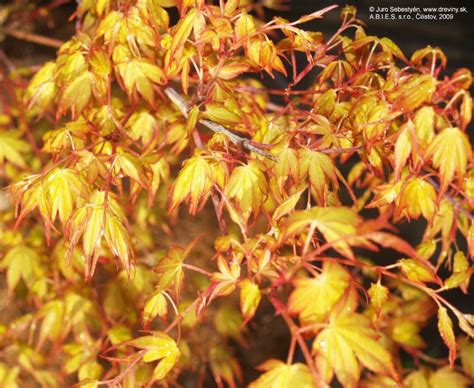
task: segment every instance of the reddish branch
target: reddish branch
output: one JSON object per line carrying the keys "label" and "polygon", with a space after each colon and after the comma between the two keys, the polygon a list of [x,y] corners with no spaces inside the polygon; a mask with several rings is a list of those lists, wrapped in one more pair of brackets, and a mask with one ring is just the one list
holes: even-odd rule
{"label": "reddish branch", "polygon": [[[320,375],[315,366],[314,360],[308,347],[304,339],[301,334],[300,329],[293,321],[283,307],[282,309],[282,304],[274,297],[270,296],[269,298],[277,313],[281,315],[290,330],[292,340],[292,344],[296,341],[300,348],[310,372],[315,387],[318,388],[322,386],[322,379]],[[290,352],[294,352],[294,346],[292,345],[290,349]]]}

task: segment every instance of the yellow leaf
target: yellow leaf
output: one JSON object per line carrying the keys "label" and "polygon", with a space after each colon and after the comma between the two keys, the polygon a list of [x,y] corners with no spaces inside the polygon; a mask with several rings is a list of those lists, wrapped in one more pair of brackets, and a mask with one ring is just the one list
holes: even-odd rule
{"label": "yellow leaf", "polygon": [[110,249],[114,255],[118,257],[124,268],[128,271],[131,266],[130,257],[132,253],[131,245],[129,237],[124,225],[126,222],[123,211],[112,193],[96,190],[90,197],[88,201],[84,206],[77,209],[69,219],[65,229],[65,235],[70,241],[69,253],[76,246],[82,235],[83,245],[83,252],[84,258],[87,264],[86,271],[86,278],[93,275],[97,261],[102,249],[102,240],[104,236]]}
{"label": "yellow leaf", "polygon": [[109,247],[114,255],[119,258],[123,268],[128,272],[130,271],[131,263],[131,250],[130,248],[131,244],[128,233],[126,229],[120,220],[115,216],[108,213],[105,222],[105,238],[107,242]]}
{"label": "yellow leaf", "polygon": [[300,169],[297,152],[295,149],[289,147],[285,147],[282,151],[278,153],[278,159],[274,167],[275,173],[278,179],[285,178],[291,176],[294,180],[298,180]]}
{"label": "yellow leaf", "polygon": [[172,55],[174,55],[177,49],[183,47],[186,41],[190,35],[192,31],[195,20],[198,14],[197,8],[192,8],[187,14],[184,18],[180,19],[180,20],[176,26],[176,31],[173,37],[171,44],[170,50]]}
{"label": "yellow leaf", "polygon": [[85,183],[77,172],[74,170],[66,168],[55,168],[46,176],[45,183],[47,187],[51,205],[51,221],[53,223],[58,213],[62,224],[64,225],[72,213],[75,204],[76,204],[87,195],[87,188]]}
{"label": "yellow leaf", "polygon": [[167,304],[167,300],[162,291],[158,290],[159,291],[154,292],[152,296],[146,301],[145,306],[143,310],[143,320],[146,325],[151,321],[157,316],[162,318],[166,317],[168,310]]}
{"label": "yellow leaf", "polygon": [[167,289],[173,287],[178,295],[178,293],[184,279],[183,262],[189,249],[187,250],[181,247],[173,246],[169,248],[169,249],[165,257],[164,256],[153,270],[161,275],[159,281],[159,285],[161,289]]}
{"label": "yellow leaf", "polygon": [[328,155],[318,152],[312,151],[308,149],[302,149],[299,154],[300,170],[301,176],[308,176],[311,188],[315,191],[318,204],[322,206],[326,205],[327,201],[327,198],[330,188],[331,183],[333,188],[337,193],[338,188],[337,171],[333,160]]}
{"label": "yellow leaf", "polygon": [[217,77],[226,80],[230,80],[235,78],[242,74],[250,69],[250,66],[244,62],[236,61],[232,61],[234,62],[229,62],[224,65],[220,67],[217,73]]}
{"label": "yellow leaf", "polygon": [[300,192],[294,194],[288,198],[275,209],[272,216],[272,219],[276,221],[285,215],[293,211],[295,207],[299,201],[302,194],[301,190]]}
{"label": "yellow leaf", "polygon": [[178,1],[176,0],[157,0],[157,2],[160,6],[165,7],[173,7],[177,5]]}
{"label": "yellow leaf", "polygon": [[44,276],[42,269],[43,265],[39,256],[34,250],[23,245],[17,245],[6,252],[0,263],[0,269],[6,269],[6,278],[8,290],[8,293],[11,294],[19,283],[20,279],[23,279],[28,288],[31,288],[36,281]]}
{"label": "yellow leaf", "polygon": [[448,347],[449,351],[449,358],[450,366],[452,367],[456,359],[457,348],[456,341],[454,334],[453,327],[451,319],[448,314],[447,310],[443,307],[439,307],[438,312],[438,328],[442,338],[445,343]]}
{"label": "yellow leaf", "polygon": [[434,272],[427,263],[418,260],[410,259],[402,259],[397,262],[400,264],[402,272],[411,280],[419,282],[437,282],[436,276]]}
{"label": "yellow leaf", "polygon": [[153,378],[157,380],[162,380],[174,366],[180,357],[180,352],[174,340],[166,334],[161,332],[154,332],[153,335],[140,337],[130,342],[130,344],[140,349],[147,350],[142,358],[144,362],[153,362],[151,361],[161,360],[157,365],[153,373]]}
{"label": "yellow leaf", "polygon": [[339,315],[331,318],[327,327],[318,334],[313,344],[313,350],[327,359],[333,368],[338,379],[344,386],[356,386],[359,379],[359,366],[357,360],[363,365],[375,373],[390,376],[398,380],[398,375],[395,369],[391,354],[384,348],[378,340],[380,336],[375,330],[371,328],[368,318],[360,314],[352,313]]}
{"label": "yellow leaf", "polygon": [[105,192],[101,191],[97,191],[92,197],[90,201],[91,206],[91,210],[89,218],[85,228],[83,239],[83,252],[86,257],[98,257],[103,233],[104,221],[104,217],[105,209],[104,211]]}
{"label": "yellow leaf", "polygon": [[176,350],[170,353],[168,356],[164,358],[158,363],[153,372],[153,378],[159,381],[160,380],[164,379],[166,376],[172,369],[179,359],[180,355],[180,351],[177,347]]}
{"label": "yellow leaf", "polygon": [[400,133],[395,144],[395,148],[394,152],[395,158],[395,174],[398,180],[399,176],[402,169],[406,164],[408,158],[412,150],[412,136],[414,129],[413,122],[409,121],[401,127]]}
{"label": "yellow leaf", "polygon": [[256,160],[252,160],[246,165],[237,167],[233,170],[228,184],[226,193],[229,198],[235,200],[241,212],[243,218],[246,222],[251,214],[257,214],[263,203],[267,194],[268,186],[266,178],[262,171],[263,171],[264,167],[262,163]]}
{"label": "yellow leaf", "polygon": [[226,260],[223,256],[219,255],[217,261],[219,272],[214,272],[212,278],[213,281],[218,283],[213,291],[213,295],[225,296],[231,294],[234,290],[239,279],[240,275],[240,266],[238,262],[234,261],[229,265]]}
{"label": "yellow leaf", "polygon": [[385,184],[381,185],[375,188],[375,196],[373,200],[366,206],[369,208],[380,207],[385,206],[390,204],[396,200],[402,186],[402,182],[399,181],[395,183]]}
{"label": "yellow leaf", "polygon": [[407,217],[416,219],[422,214],[427,220],[431,220],[435,212],[436,207],[435,203],[436,199],[436,191],[432,185],[421,178],[414,178],[409,181],[402,189],[397,201],[398,211]]}
{"label": "yellow leaf", "polygon": [[425,107],[420,108],[415,114],[414,121],[416,135],[420,146],[423,151],[426,149],[433,139],[434,135],[435,113],[433,107]]}
{"label": "yellow leaf", "polygon": [[29,106],[38,106],[42,110],[43,110],[49,107],[53,101],[56,95],[57,89],[55,81],[56,64],[53,62],[47,62],[36,74],[31,81],[26,92],[26,97],[29,101]]}
{"label": "yellow leaf", "polygon": [[435,78],[427,74],[421,75],[413,75],[408,80],[401,84],[393,94],[394,100],[394,105],[393,109],[407,112],[415,109],[425,102],[431,101],[431,99],[436,89],[437,82]]}
{"label": "yellow leaf", "polygon": [[466,376],[456,371],[449,366],[445,366],[438,370],[430,376],[429,381],[429,388],[467,388],[471,386],[472,381]]}
{"label": "yellow leaf", "polygon": [[438,134],[430,145],[427,151],[427,156],[432,158],[432,162],[435,168],[439,169],[441,177],[441,183],[440,195],[445,192],[449,184],[457,173],[459,179],[463,178],[466,172],[467,163],[471,158],[471,146],[469,141],[467,135],[455,126],[454,128],[446,128]]}
{"label": "yellow leaf", "polygon": [[390,330],[390,334],[392,339],[398,343],[412,348],[419,349],[426,347],[426,344],[420,334],[421,329],[420,325],[414,322],[403,317],[396,320]]}
{"label": "yellow leaf", "polygon": [[179,173],[173,186],[172,196],[171,200],[170,211],[174,210],[181,202],[186,201],[189,203],[189,212],[193,215],[203,207],[209,196],[212,186],[211,178],[212,174],[211,168],[209,164],[202,154],[197,151],[193,157],[185,161],[183,166]]}
{"label": "yellow leaf", "polygon": [[249,36],[256,31],[256,28],[253,17],[244,12],[240,16],[235,23],[234,30],[235,38],[237,42],[244,38]]}
{"label": "yellow leaf", "polygon": [[379,279],[377,283],[372,283],[370,289],[369,287],[368,293],[370,297],[371,304],[372,304],[376,312],[379,313],[385,303],[388,299],[390,293],[387,287],[386,287],[381,284]]}
{"label": "yellow leaf", "polygon": [[206,105],[206,109],[204,113],[204,117],[210,120],[214,121],[223,125],[232,125],[240,123],[242,119],[237,113],[228,108],[225,104],[217,103],[210,103]]}
{"label": "yellow leaf", "polygon": [[77,118],[82,112],[87,105],[91,97],[92,89],[93,76],[89,71],[84,71],[83,73],[74,78],[64,91],[59,102],[59,108],[58,115],[67,109],[71,109],[72,117]]}
{"label": "yellow leaf", "polygon": [[390,111],[388,103],[383,100],[379,100],[375,97],[367,97],[362,100],[355,106],[353,114],[355,127],[358,132],[362,132],[366,140],[371,141],[375,140],[385,134],[387,122]]}
{"label": "yellow leaf", "polygon": [[356,227],[360,221],[359,217],[354,210],[346,207],[314,207],[308,210],[294,212],[286,221],[285,226],[285,236],[292,236],[299,233],[307,227],[313,225],[323,235],[327,242],[331,244],[334,249],[346,257],[353,259],[354,256],[350,247],[350,243],[354,238],[356,234]]}
{"label": "yellow leaf", "polygon": [[127,152],[121,151],[123,150],[118,150],[115,160],[115,164],[116,168],[122,171],[125,176],[127,176],[146,188],[148,187],[148,180],[145,173],[141,160],[137,157]]}
{"label": "yellow leaf", "polygon": [[248,279],[244,279],[240,284],[241,289],[240,298],[240,305],[243,316],[247,320],[251,319],[255,314],[261,299],[261,292],[257,284]]}
{"label": "yellow leaf", "polygon": [[309,369],[305,364],[299,363],[288,365],[281,361],[273,359],[269,359],[257,368],[265,372],[258,379],[249,384],[249,388],[281,388],[285,387],[312,388],[314,387]]}
{"label": "yellow leaf", "polygon": [[39,310],[38,315],[43,318],[43,321],[40,330],[38,342],[41,345],[47,338],[53,341],[59,338],[64,327],[64,323],[63,321],[65,312],[64,309],[64,303],[59,300],[54,300],[47,303]]}
{"label": "yellow leaf", "polygon": [[0,166],[4,166],[5,160],[17,166],[22,168],[26,168],[27,166],[23,157],[22,154],[30,151],[30,145],[20,138],[20,133],[16,131],[0,131]]}
{"label": "yellow leaf", "polygon": [[316,323],[324,320],[327,315],[344,294],[351,281],[350,275],[345,268],[336,263],[326,262],[323,265],[323,271],[315,278],[302,277],[295,279],[295,289],[290,295],[288,304],[290,312],[299,314],[300,320],[304,322]]}

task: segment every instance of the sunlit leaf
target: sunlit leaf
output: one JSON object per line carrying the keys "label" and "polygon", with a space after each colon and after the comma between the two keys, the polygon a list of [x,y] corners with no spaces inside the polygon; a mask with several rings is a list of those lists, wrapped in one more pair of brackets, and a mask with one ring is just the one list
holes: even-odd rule
{"label": "sunlit leaf", "polygon": [[277,360],[271,359],[259,366],[259,370],[265,371],[258,379],[249,384],[249,388],[274,388],[294,386],[294,387],[309,388],[313,387],[312,379],[308,368],[305,364],[299,363],[288,365],[281,361]]}
{"label": "sunlit leaf", "polygon": [[397,373],[391,355],[381,344],[378,340],[379,336],[375,330],[371,328],[367,318],[359,314],[353,313],[345,315],[343,314],[336,317],[332,317],[327,327],[318,334],[313,344],[313,351],[324,356],[330,363],[333,368],[338,379],[344,386],[356,386],[360,377],[359,362],[364,366],[374,372],[384,375],[392,376],[397,379]]}
{"label": "sunlit leaf", "polygon": [[323,271],[315,278],[303,277],[295,279],[295,290],[290,294],[289,301],[289,311],[293,313],[297,313],[303,322],[319,322],[324,319],[338,301],[341,299],[350,283],[351,279],[350,274],[341,266],[335,263],[325,262],[323,266]]}

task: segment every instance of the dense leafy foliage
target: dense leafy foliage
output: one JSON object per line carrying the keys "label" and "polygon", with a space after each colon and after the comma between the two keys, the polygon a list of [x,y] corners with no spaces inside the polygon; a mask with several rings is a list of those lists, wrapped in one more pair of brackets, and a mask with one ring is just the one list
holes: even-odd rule
{"label": "dense leafy foliage", "polygon": [[[287,360],[267,354],[251,387],[322,387],[338,382],[345,387],[466,387],[474,380],[474,316],[458,309],[446,296],[455,288],[468,295],[474,251],[474,168],[471,145],[466,133],[472,114],[471,73],[466,68],[445,76],[446,58],[440,48],[426,47],[408,58],[391,39],[368,35],[352,6],[340,10],[341,28],[330,37],[305,29],[305,23],[323,17],[333,6],[291,22],[278,16],[265,24],[262,6],[236,0],[213,3],[202,0],[82,0],[76,11],[76,34],[59,48],[56,59],[45,64],[34,75],[30,68],[11,68],[2,79],[5,92],[0,123],[0,178],[4,187],[0,216],[0,247],[6,303],[0,329],[0,385],[11,387],[37,384],[47,387],[78,383],[82,386],[175,386],[192,376],[193,386],[203,386],[211,374],[219,386],[238,386],[249,380],[235,349],[253,346],[251,338],[262,328],[258,316],[268,310],[288,326]],[[290,86],[282,90],[265,87],[264,78],[286,77]],[[429,354],[434,325],[447,350]],[[416,224],[417,237],[400,233],[409,221]],[[193,235],[183,226],[191,217],[201,230]],[[308,89],[297,88],[303,79],[312,81]],[[273,0],[262,5],[279,8],[283,3]]]}

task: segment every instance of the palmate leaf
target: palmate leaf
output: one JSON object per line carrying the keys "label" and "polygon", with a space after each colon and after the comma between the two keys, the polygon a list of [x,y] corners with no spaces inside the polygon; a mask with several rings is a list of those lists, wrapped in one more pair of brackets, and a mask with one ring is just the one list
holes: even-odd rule
{"label": "palmate leaf", "polygon": [[369,319],[361,314],[353,313],[343,314],[331,317],[327,327],[320,332],[313,343],[313,351],[317,354],[321,355],[330,365],[339,381],[346,387],[356,387],[360,377],[359,363],[374,372],[382,375],[386,375],[398,379],[398,375],[393,362],[391,354],[386,350],[378,340],[380,336],[370,325]]}
{"label": "palmate leaf", "polygon": [[311,376],[308,368],[305,364],[299,363],[288,365],[281,361],[273,359],[271,359],[260,365],[258,369],[265,371],[265,373],[249,385],[249,388],[278,388],[287,387],[312,388],[313,384]]}
{"label": "palmate leaf", "polygon": [[228,184],[226,193],[229,198],[235,200],[241,212],[243,220],[247,221],[251,214],[254,214],[258,212],[266,197],[268,188],[268,184],[263,171],[264,167],[262,163],[253,159],[247,165],[236,167],[233,171]]}
{"label": "palmate leaf", "polygon": [[184,278],[183,263],[186,258],[198,239],[193,241],[185,248],[178,246],[171,246],[166,254],[153,269],[156,272],[161,275],[158,284],[162,290],[173,288],[178,297]]}
{"label": "palmate leaf", "polygon": [[438,134],[430,145],[427,151],[428,156],[432,158],[433,167],[439,168],[441,180],[441,190],[440,195],[445,191],[448,185],[453,179],[456,173],[460,179],[465,175],[468,160],[471,160],[472,152],[471,145],[466,134],[456,127],[451,128],[446,128]]}
{"label": "palmate leaf", "polygon": [[139,349],[145,350],[142,360],[145,362],[150,362],[160,360],[153,372],[153,378],[156,380],[163,380],[169,372],[174,366],[179,359],[180,355],[180,352],[174,340],[166,334],[161,332],[154,332],[153,335],[140,337],[130,342],[130,344]]}
{"label": "palmate leaf", "polygon": [[209,196],[212,185],[212,175],[211,166],[201,153],[196,152],[195,156],[186,160],[176,179],[173,188],[171,199],[170,211],[176,208],[181,202],[186,201],[189,203],[189,210],[190,214],[194,214],[201,209]]}
{"label": "palmate leaf", "polygon": [[354,260],[354,256],[350,246],[351,240],[354,239],[356,232],[356,226],[360,223],[360,219],[357,213],[352,209],[345,207],[314,207],[308,210],[298,211],[289,216],[284,225],[284,239],[300,233],[309,226],[313,226],[323,235],[327,242],[331,244],[334,249],[346,257]]}
{"label": "palmate leaf", "polygon": [[20,138],[20,133],[16,131],[0,131],[0,166],[4,165],[5,161],[9,162],[17,166],[22,168],[26,168],[26,164],[24,158],[22,154],[30,151],[30,147],[28,143],[21,139]]}
{"label": "palmate leaf", "polygon": [[69,252],[72,253],[73,248],[77,245],[81,238],[84,258],[86,262],[86,278],[93,275],[98,258],[102,251],[102,245],[104,237],[113,255],[117,257],[125,270],[129,272],[132,266],[132,257],[133,253],[130,238],[128,232],[125,226],[126,222],[125,216],[113,193],[96,190],[89,198],[85,205],[77,209],[69,219],[64,231],[66,237],[69,241]]}
{"label": "palmate leaf", "polygon": [[351,281],[351,277],[349,273],[345,268],[338,264],[329,262],[325,262],[321,273],[315,278],[302,277],[295,280],[295,289],[290,295],[288,304],[290,312],[299,314],[300,320],[304,322],[314,323],[323,321],[331,310],[344,294]]}
{"label": "palmate leaf", "polygon": [[0,262],[0,269],[6,269],[6,277],[8,292],[10,294],[14,291],[20,280],[23,280],[27,287],[40,297],[46,293],[46,282],[44,270],[41,261],[41,259],[37,252],[31,248],[24,245],[17,245],[6,252]]}

